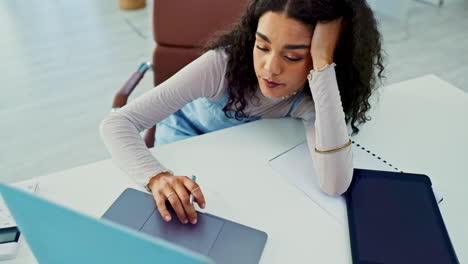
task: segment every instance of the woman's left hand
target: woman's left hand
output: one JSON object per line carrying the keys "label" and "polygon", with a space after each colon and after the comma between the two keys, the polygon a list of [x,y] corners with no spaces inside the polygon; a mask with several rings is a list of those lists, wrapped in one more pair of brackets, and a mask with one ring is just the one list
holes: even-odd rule
{"label": "woman's left hand", "polygon": [[318,22],[313,33],[311,44],[311,53],[313,64],[314,69],[320,69],[329,64],[333,63],[334,57],[333,59],[334,52],[337,46],[342,29],[343,25],[343,18],[341,17],[332,21],[322,22]]}

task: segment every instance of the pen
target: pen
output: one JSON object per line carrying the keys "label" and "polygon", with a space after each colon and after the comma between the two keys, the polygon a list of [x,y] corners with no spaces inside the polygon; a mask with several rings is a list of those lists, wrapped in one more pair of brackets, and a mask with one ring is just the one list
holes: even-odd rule
{"label": "pen", "polygon": [[[190,198],[190,204],[194,205],[193,204],[193,196],[191,192],[190,196],[189,200]],[[196,176],[194,175],[192,175],[191,178],[195,183],[196,181]]]}

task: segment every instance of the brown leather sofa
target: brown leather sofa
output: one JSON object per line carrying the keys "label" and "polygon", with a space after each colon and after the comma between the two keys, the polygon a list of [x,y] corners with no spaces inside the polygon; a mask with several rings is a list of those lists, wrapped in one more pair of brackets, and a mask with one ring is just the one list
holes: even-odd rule
{"label": "brown leather sofa", "polygon": [[[154,85],[157,90],[157,85],[163,82],[189,63],[201,55],[203,45],[217,32],[229,29],[241,15],[247,6],[248,0],[153,0],[153,7],[152,18],[153,26],[153,36],[155,43],[155,48],[153,54],[152,63],[148,62],[142,64],[137,70],[117,93],[114,98],[113,109],[120,108],[126,104],[129,96],[139,82],[143,77],[147,70],[152,68],[154,73]],[[154,146],[155,126],[145,132],[144,138],[146,145],[150,148]]]}

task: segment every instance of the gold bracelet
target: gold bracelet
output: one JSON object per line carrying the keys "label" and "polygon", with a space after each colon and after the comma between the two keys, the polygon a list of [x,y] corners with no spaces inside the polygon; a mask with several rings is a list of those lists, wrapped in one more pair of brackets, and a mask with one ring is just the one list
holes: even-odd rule
{"label": "gold bracelet", "polygon": [[329,153],[338,151],[347,147],[351,145],[352,143],[352,142],[349,138],[349,141],[345,144],[344,145],[333,149],[327,150],[319,150],[316,148],[315,147],[315,152],[320,153]]}

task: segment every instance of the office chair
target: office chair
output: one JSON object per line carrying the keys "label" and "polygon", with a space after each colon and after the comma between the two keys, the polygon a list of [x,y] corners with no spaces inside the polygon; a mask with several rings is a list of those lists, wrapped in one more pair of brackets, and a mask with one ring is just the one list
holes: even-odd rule
{"label": "office chair", "polygon": [[[156,46],[153,53],[152,62],[148,62],[142,63],[138,69],[131,76],[121,89],[115,94],[112,106],[113,111],[124,106],[127,102],[128,98],[148,70],[152,69],[154,76],[154,84],[155,88],[182,68],[201,55],[203,45],[212,37],[215,32],[229,29],[240,16],[247,6],[248,0],[201,0],[193,1],[171,0],[153,0],[152,20],[153,36]],[[147,147],[151,149],[154,145],[156,125],[147,130],[144,135],[144,140]]]}

